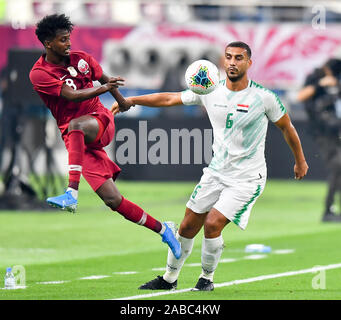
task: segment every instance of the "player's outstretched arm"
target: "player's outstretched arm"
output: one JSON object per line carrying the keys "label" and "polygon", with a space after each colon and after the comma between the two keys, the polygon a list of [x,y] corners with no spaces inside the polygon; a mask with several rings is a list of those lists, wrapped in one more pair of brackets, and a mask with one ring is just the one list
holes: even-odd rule
{"label": "player's outstretched arm", "polygon": [[[109,91],[111,94],[115,99],[120,107],[121,111],[125,111],[129,110],[131,106],[133,106],[133,105],[131,102],[131,101],[126,100],[121,94],[118,89],[118,86],[113,86]],[[99,82],[103,85],[109,84],[112,79],[116,79],[111,77],[110,77],[103,72],[103,73],[100,79],[99,78]]]}
{"label": "player's outstretched arm", "polygon": [[79,102],[96,97],[108,91],[114,90],[115,88],[118,92],[117,87],[123,85],[124,79],[123,79],[119,77],[115,78],[113,77],[109,79],[109,81],[105,83],[98,87],[89,88],[83,89],[79,89],[73,88],[64,83],[61,90],[61,96],[66,99],[70,101]]}
{"label": "player's outstretched arm", "polygon": [[[152,107],[167,107],[179,105],[183,105],[181,98],[181,92],[164,92],[160,93],[155,93],[146,95],[130,97],[125,99],[134,105],[140,105]],[[114,114],[125,111],[120,108],[119,104],[115,102],[112,106],[111,111]]]}
{"label": "player's outstretched arm", "polygon": [[309,168],[305,158],[299,137],[295,128],[292,123],[288,114],[285,114],[282,118],[275,122],[275,125],[280,128],[287,143],[291,149],[293,153],[295,160],[294,172],[295,174],[295,179],[302,179],[306,175]]}

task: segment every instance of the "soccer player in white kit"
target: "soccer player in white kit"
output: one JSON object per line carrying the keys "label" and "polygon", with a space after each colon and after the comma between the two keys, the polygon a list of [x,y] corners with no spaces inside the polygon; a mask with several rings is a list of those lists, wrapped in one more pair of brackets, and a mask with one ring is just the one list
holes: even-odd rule
{"label": "soccer player in white kit", "polygon": [[[222,231],[227,224],[231,221],[244,230],[247,225],[252,207],[264,189],[266,181],[267,171],[264,153],[266,133],[269,119],[282,131],[284,138],[291,149],[295,160],[294,171],[296,179],[301,179],[306,175],[308,168],[298,135],[285,108],[276,94],[251,80],[247,77],[247,71],[252,64],[251,51],[248,45],[242,42],[232,42],[226,46],[224,65],[227,76],[212,93],[205,95],[198,95],[189,90],[175,93],[160,93],[128,98],[133,104],[153,107],[181,105],[202,105],[206,108],[213,130],[214,141],[213,146],[214,155],[208,167],[203,169],[203,174],[199,182],[196,186],[186,205],[186,212],[176,236],[181,244],[182,250],[181,258],[177,260],[169,249],[165,274],[154,279],[139,287],[139,289],[160,290],[169,290],[177,288],[177,280],[181,269],[187,257],[191,254],[195,236],[204,225],[204,237],[202,243],[202,270],[197,283],[193,290],[210,291],[214,289],[213,276],[224,247]],[[113,114],[126,111],[115,103],[112,108]]]}

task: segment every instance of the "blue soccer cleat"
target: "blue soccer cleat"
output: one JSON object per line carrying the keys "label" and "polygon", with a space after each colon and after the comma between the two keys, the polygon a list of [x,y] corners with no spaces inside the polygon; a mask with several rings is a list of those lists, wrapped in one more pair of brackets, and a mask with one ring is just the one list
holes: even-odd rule
{"label": "blue soccer cleat", "polygon": [[71,193],[71,190],[67,191],[63,194],[59,196],[53,197],[51,197],[46,200],[48,204],[54,207],[71,212],[75,212],[77,208],[77,199],[74,198]]}
{"label": "blue soccer cleat", "polygon": [[162,236],[162,241],[168,244],[169,247],[177,260],[178,259],[181,257],[181,246],[177,239],[176,239],[174,234],[175,232],[171,229],[175,229],[175,224],[171,222],[164,223],[166,229]]}

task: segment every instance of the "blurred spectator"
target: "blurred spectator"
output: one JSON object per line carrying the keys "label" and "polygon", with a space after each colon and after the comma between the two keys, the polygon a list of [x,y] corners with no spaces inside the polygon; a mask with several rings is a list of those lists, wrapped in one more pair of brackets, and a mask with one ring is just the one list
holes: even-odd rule
{"label": "blurred spectator", "polygon": [[193,15],[192,8],[187,4],[177,2],[179,3],[170,3],[166,5],[165,12],[166,17],[169,22],[178,23],[185,23],[191,20],[193,20]]}
{"label": "blurred spectator", "polygon": [[141,6],[141,11],[143,18],[144,22],[155,23],[160,23],[164,21],[165,21],[165,17],[164,8],[161,3],[157,2],[152,2],[148,3],[142,3]]}
{"label": "blurred spectator", "polygon": [[82,0],[74,0],[72,1],[66,1],[60,2],[58,8],[59,6],[58,12],[63,13],[67,16],[71,17],[75,24],[84,24],[85,21],[89,24],[91,21],[89,17],[87,15],[86,9],[87,9]]}
{"label": "blurred spectator", "polygon": [[38,2],[33,2],[33,10],[35,17],[35,19],[39,20],[45,16],[46,15],[51,14],[57,10],[57,3],[49,2],[44,1],[46,2],[40,1],[41,2],[36,1]]}
{"label": "blurred spectator", "polygon": [[86,9],[88,18],[94,23],[103,24],[107,24],[111,19],[111,7],[109,2],[97,2],[95,3],[89,3],[85,4]]}
{"label": "blurred spectator", "polygon": [[[167,67],[164,80],[159,90],[165,92],[174,92],[186,90],[186,86],[184,82],[184,75],[187,67],[190,63],[190,59],[186,52],[181,50],[174,52],[170,55],[168,60]],[[186,107],[180,108],[167,108],[162,112],[161,117],[172,118],[182,118]]]}
{"label": "blurred spectator", "polygon": [[309,129],[315,140],[319,148],[326,165],[328,172],[328,192],[325,201],[325,209],[322,221],[337,221],[341,222],[341,216],[336,214],[334,205],[335,196],[337,192],[341,194],[341,124],[341,116],[339,108],[341,100],[341,59],[330,59],[320,68],[315,69],[307,78],[304,86],[298,94],[298,100],[304,103],[305,108],[309,121]]}
{"label": "blurred spectator", "polygon": [[17,115],[12,109],[9,105],[8,82],[8,66],[5,66],[0,73],[0,85],[2,105],[2,109],[0,115],[0,173],[3,165],[3,161],[4,151],[5,147],[12,144],[12,139],[15,133],[15,129],[12,124],[13,122],[13,117],[16,117]]}

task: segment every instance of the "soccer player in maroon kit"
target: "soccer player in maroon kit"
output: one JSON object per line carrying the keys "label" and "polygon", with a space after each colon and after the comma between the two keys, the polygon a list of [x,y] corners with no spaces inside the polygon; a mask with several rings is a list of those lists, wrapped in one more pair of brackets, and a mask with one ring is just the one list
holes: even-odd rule
{"label": "soccer player in maroon kit", "polygon": [[[110,77],[104,73],[97,61],[90,55],[82,51],[71,51],[70,36],[74,26],[64,14],[58,15],[54,14],[43,18],[37,25],[36,34],[44,46],[46,51],[34,65],[30,73],[30,79],[35,89],[56,120],[68,152],[69,167],[69,184],[65,193],[59,196],[48,198],[47,202],[51,205],[69,211],[75,211],[77,204],[79,182],[82,174],[92,188],[109,208],[119,213],[132,222],[142,225],[162,235],[162,241],[167,243],[175,256],[179,258],[181,254],[181,248],[171,229],[166,223],[162,223],[155,219],[138,206],[126,199],[121,195],[114,182],[121,170],[107,155],[103,148],[113,140],[115,129],[114,118],[111,112],[103,106],[98,96],[108,91],[124,109],[129,108],[128,102],[124,99],[118,90],[118,86],[123,85],[124,80],[119,77]],[[92,86],[95,79],[100,82],[102,86],[96,87]]]}

